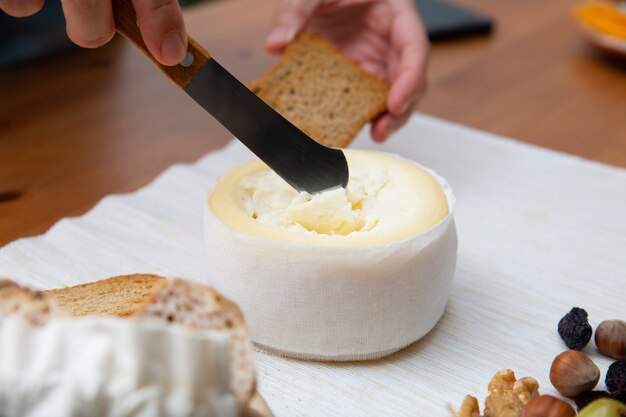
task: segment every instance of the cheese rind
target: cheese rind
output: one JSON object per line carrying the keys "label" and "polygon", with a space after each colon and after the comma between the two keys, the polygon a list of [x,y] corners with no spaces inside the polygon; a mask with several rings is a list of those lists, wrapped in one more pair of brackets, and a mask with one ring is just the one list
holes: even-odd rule
{"label": "cheese rind", "polygon": [[135,320],[110,317],[55,318],[43,326],[36,326],[17,316],[0,319],[0,415],[34,417],[54,415],[72,417],[147,416],[162,417],[197,416],[234,417],[239,415],[236,396],[231,387],[229,336],[226,332],[214,331],[193,332],[151,319]]}
{"label": "cheese rind", "polygon": [[371,152],[347,150],[346,154],[351,172],[348,190],[336,190],[316,196],[298,194],[276,177],[271,178],[269,169],[259,162],[245,164],[228,173],[217,182],[204,208],[205,280],[239,305],[245,315],[251,339],[259,347],[275,354],[301,359],[342,361],[375,359],[392,353],[418,340],[433,328],[444,312],[456,267],[457,237],[453,216],[454,196],[446,181],[430,170],[396,156]]}
{"label": "cheese rind", "polygon": [[228,173],[219,180],[209,198],[209,207],[227,225],[233,229],[251,235],[277,240],[324,246],[374,246],[404,240],[429,230],[445,218],[449,211],[449,204],[441,184],[431,173],[414,163],[393,155],[364,151],[344,150],[350,169],[350,178],[347,188],[339,188],[315,195],[296,191],[264,164],[257,160],[242,165]]}

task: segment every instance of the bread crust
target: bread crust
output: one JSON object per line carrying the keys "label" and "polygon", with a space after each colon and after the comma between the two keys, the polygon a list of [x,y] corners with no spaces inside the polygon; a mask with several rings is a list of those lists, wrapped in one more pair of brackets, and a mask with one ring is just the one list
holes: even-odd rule
{"label": "bread crust", "polygon": [[18,315],[35,325],[42,325],[46,323],[53,317],[60,317],[68,315],[63,310],[53,299],[42,292],[23,287],[8,279],[0,278],[0,318],[12,315]]}
{"label": "bread crust", "polygon": [[151,274],[130,274],[79,285],[46,291],[45,294],[53,298],[62,307],[69,311],[73,316],[100,315],[129,316],[134,314],[145,302],[148,297],[166,284],[166,278]]}
{"label": "bread crust", "polygon": [[385,81],[367,72],[344,55],[321,35],[312,33],[300,33],[288,46],[279,61],[257,80],[249,83],[248,87],[268,104],[315,140],[327,146],[336,147],[346,147],[366,124],[374,119],[386,110],[386,101],[389,88]]}
{"label": "bread crust", "polygon": [[231,378],[235,395],[241,411],[245,410],[256,389],[256,374],[253,357],[253,348],[246,329],[243,317],[238,307],[215,290],[205,285],[181,279],[169,279],[157,275],[145,274],[134,274],[114,277],[90,283],[48,291],[41,294],[46,297],[54,300],[73,316],[106,315],[134,318],[152,318],[178,325],[193,331],[213,330],[228,332],[230,340]]}

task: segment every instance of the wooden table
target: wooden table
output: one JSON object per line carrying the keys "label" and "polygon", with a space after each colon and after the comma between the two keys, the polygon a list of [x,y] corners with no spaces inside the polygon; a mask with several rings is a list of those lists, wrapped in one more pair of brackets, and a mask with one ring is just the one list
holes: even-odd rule
{"label": "wooden table", "polygon": [[[174,162],[192,162],[209,151],[224,145],[232,136],[166,80],[147,59],[131,46],[119,39],[99,50],[78,50],[52,61],[28,67],[0,71],[0,246],[17,238],[42,233],[61,217],[81,215],[107,194],[134,191]],[[553,2],[544,1],[457,0],[491,14],[498,24],[493,36],[448,42],[433,46],[428,92],[420,107],[423,112],[488,131],[626,168],[626,66],[597,55],[577,37],[569,13],[576,0]],[[261,48],[270,23],[274,1],[242,0],[222,0],[186,9],[188,31],[243,81],[260,75],[275,59],[265,54]]]}

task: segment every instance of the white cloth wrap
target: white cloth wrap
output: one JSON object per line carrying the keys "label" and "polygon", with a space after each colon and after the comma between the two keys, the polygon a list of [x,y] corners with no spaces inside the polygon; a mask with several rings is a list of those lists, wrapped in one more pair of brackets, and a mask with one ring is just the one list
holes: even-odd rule
{"label": "white cloth wrap", "polygon": [[230,388],[228,336],[218,333],[194,333],[155,321],[103,318],[56,319],[41,327],[35,327],[17,316],[0,320],[0,416],[39,417],[61,416],[66,417],[178,417],[237,416],[237,407],[235,397]]}
{"label": "white cloth wrap", "polygon": [[343,361],[373,359],[390,354],[418,340],[432,329],[443,314],[447,302],[456,265],[457,239],[453,215],[454,197],[447,181],[428,170],[441,184],[448,200],[449,214],[432,229],[413,238],[378,247],[329,248],[275,241],[234,231],[223,223],[205,203],[204,228],[206,257],[206,275],[208,283],[240,306],[246,318],[252,341],[260,347],[274,354],[302,359]]}

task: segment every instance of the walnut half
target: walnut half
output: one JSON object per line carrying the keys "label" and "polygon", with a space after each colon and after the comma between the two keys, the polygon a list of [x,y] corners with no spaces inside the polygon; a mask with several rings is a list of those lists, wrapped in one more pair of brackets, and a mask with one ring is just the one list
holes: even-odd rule
{"label": "walnut half", "polygon": [[518,417],[525,404],[538,395],[539,383],[533,378],[527,377],[516,380],[514,371],[507,369],[497,372],[489,383],[488,388],[490,394],[485,401],[485,417]]}
{"label": "walnut half", "polygon": [[[487,388],[490,394],[485,400],[485,417],[519,417],[525,404],[538,395],[539,384],[534,378],[526,377],[516,380],[514,372],[508,368],[497,372],[489,383]],[[481,417],[477,399],[467,394],[458,412],[458,417]]]}

